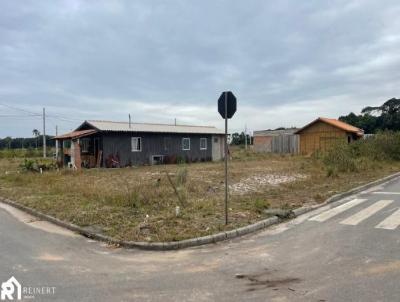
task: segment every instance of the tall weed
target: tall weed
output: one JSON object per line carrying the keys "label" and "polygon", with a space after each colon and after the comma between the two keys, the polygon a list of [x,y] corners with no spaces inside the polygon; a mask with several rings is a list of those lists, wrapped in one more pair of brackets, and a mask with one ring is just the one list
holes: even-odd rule
{"label": "tall weed", "polygon": [[355,141],[349,144],[344,142],[337,143],[323,154],[323,161],[327,169],[328,176],[334,176],[334,171],[343,172],[356,172],[366,170],[376,166],[376,162],[391,160],[400,160],[400,132],[385,131],[368,138]]}

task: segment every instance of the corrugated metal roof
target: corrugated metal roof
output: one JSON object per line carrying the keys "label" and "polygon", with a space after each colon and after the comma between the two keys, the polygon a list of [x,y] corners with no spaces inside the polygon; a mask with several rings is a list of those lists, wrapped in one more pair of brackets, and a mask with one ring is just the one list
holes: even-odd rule
{"label": "corrugated metal roof", "polygon": [[273,136],[286,135],[290,135],[295,133],[298,129],[296,128],[291,128],[289,129],[270,130],[261,130],[253,131],[253,136]]}
{"label": "corrugated metal roof", "polygon": [[131,125],[127,122],[116,122],[108,121],[90,120],[85,122],[100,131],[125,132],[148,132],[171,133],[210,134],[224,134],[224,131],[212,126],[202,126],[180,125],[161,124],[139,123],[131,123]]}
{"label": "corrugated metal roof", "polygon": [[296,132],[296,134],[307,128],[315,123],[319,121],[321,121],[338,128],[344,130],[344,131],[354,133],[360,136],[361,136],[365,133],[362,129],[358,128],[346,123],[335,119],[329,118],[320,117],[308,124]]}
{"label": "corrugated metal roof", "polygon": [[65,139],[78,138],[86,136],[93,134],[97,132],[97,130],[91,129],[87,130],[83,130],[75,131],[61,135],[57,136],[56,136],[52,139]]}

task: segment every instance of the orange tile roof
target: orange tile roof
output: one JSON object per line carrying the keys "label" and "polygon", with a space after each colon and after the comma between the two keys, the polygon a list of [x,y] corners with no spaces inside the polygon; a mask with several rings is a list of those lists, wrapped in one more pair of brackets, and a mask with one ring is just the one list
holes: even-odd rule
{"label": "orange tile roof", "polygon": [[87,136],[93,134],[97,132],[97,130],[91,129],[87,130],[85,130],[75,131],[61,135],[55,137],[52,139],[73,139],[82,137]]}
{"label": "orange tile roof", "polygon": [[296,132],[296,134],[300,133],[301,132],[305,129],[317,122],[320,121],[324,122],[337,128],[344,130],[344,131],[354,133],[360,136],[363,136],[364,132],[362,129],[353,126],[344,122],[340,121],[336,119],[320,117],[308,124]]}

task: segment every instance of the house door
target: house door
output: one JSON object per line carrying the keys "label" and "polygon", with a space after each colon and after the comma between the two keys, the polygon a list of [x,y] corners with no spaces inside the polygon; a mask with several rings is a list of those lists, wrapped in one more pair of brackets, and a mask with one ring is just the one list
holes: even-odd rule
{"label": "house door", "polygon": [[95,161],[97,162],[99,151],[99,138],[94,138],[94,153]]}
{"label": "house door", "polygon": [[218,161],[222,159],[223,158],[222,154],[223,150],[222,146],[223,142],[223,136],[212,136],[212,160],[214,161]]}

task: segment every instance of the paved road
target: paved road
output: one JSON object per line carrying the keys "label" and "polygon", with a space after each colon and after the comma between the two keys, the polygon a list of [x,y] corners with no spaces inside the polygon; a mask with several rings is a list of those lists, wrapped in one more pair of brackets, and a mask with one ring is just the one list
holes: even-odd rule
{"label": "paved road", "polygon": [[114,248],[87,239],[44,222],[36,221],[31,217],[4,205],[0,205],[0,281],[4,282],[13,276],[25,287],[55,287],[55,294],[36,294],[34,299],[24,299],[33,301],[280,301],[400,301],[400,227],[400,181],[394,181],[386,185],[374,188],[280,225],[250,236],[215,245],[172,252],[149,252]]}

